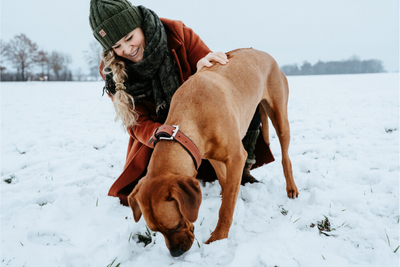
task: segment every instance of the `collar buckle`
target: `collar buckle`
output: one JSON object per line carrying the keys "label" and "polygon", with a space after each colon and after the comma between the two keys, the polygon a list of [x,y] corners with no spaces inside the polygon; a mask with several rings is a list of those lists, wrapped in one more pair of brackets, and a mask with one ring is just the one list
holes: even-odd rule
{"label": "collar buckle", "polygon": [[172,132],[172,135],[169,137],[159,137],[160,140],[173,140],[178,132],[179,130],[179,125],[170,125],[173,126],[175,128]]}

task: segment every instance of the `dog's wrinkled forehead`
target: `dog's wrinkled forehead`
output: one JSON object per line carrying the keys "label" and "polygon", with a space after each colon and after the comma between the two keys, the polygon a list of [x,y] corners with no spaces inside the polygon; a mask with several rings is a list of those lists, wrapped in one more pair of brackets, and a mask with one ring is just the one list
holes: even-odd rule
{"label": "dog's wrinkled forehead", "polygon": [[149,200],[150,205],[151,205],[147,212],[144,213],[145,218],[146,222],[151,229],[155,231],[168,232],[175,229],[179,227],[183,218],[180,213],[179,208],[175,200],[171,199],[164,198],[164,200],[160,200],[159,198],[155,198],[151,197],[151,199],[157,200],[157,204],[153,205],[154,201]]}
{"label": "dog's wrinkled forehead", "polygon": [[154,217],[156,218],[158,222],[161,222],[163,227],[170,228],[174,228],[175,224],[182,219],[182,216],[179,210],[179,208],[177,202],[173,199],[169,198],[165,198],[162,200],[158,199],[158,205],[153,208]]}
{"label": "dog's wrinkled forehead", "polygon": [[139,192],[141,196],[147,198],[153,202],[154,201],[161,198],[166,198],[170,194],[169,191],[168,186],[166,183],[162,183],[159,179],[149,179],[141,178],[143,179],[139,182],[140,184],[140,188]]}
{"label": "dog's wrinkled forehead", "polygon": [[175,199],[171,198],[171,194],[170,189],[167,183],[163,183],[158,181],[148,181],[142,183],[139,192],[138,196],[142,205],[142,206],[149,207],[151,210],[152,215],[156,221],[164,221],[179,220],[181,217],[178,205]]}

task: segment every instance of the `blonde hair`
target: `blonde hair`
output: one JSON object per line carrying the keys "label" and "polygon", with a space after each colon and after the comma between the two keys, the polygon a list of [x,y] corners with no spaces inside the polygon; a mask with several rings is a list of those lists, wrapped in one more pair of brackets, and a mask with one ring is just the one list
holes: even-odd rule
{"label": "blonde hair", "polygon": [[138,114],[135,111],[135,106],[133,97],[125,91],[123,84],[127,75],[125,68],[125,64],[122,59],[117,56],[112,49],[102,53],[102,58],[105,65],[103,69],[103,73],[106,74],[113,73],[113,79],[116,85],[116,92],[113,96],[113,103],[115,108],[116,114],[115,121],[121,119],[123,127],[126,129],[129,127],[137,125]]}

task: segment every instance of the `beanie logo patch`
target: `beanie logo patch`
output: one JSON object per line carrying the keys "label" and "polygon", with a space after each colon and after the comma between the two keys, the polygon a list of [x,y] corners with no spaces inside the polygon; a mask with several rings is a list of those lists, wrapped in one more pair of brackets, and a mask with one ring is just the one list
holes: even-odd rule
{"label": "beanie logo patch", "polygon": [[102,29],[99,33],[102,37],[106,36],[106,32]]}

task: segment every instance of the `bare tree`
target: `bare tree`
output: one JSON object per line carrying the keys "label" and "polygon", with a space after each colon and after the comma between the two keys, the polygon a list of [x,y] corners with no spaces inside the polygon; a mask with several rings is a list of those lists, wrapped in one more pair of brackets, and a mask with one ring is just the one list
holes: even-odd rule
{"label": "bare tree", "polygon": [[60,80],[60,75],[61,75],[60,71],[62,70],[63,66],[63,62],[64,60],[61,54],[62,53],[56,52],[58,51],[53,51],[49,58],[50,62],[50,67],[56,77],[56,80]]}
{"label": "bare tree", "polygon": [[17,35],[12,39],[11,39],[5,48],[6,50],[6,54],[9,60],[13,63],[17,70],[21,75],[21,80],[24,81],[26,80],[26,71],[34,61],[34,56],[35,58],[38,49],[37,44],[33,42],[24,34],[19,34],[21,35]]}
{"label": "bare tree", "polygon": [[74,76],[76,81],[82,81],[83,75],[82,69],[80,68],[78,68],[75,72]]}
{"label": "bare tree", "polygon": [[40,50],[36,55],[36,56],[34,59],[35,62],[40,66],[42,71],[41,73],[41,77],[44,78],[45,74],[45,70],[49,70],[50,58],[49,60],[48,53],[42,50]]}
{"label": "bare tree", "polygon": [[102,56],[103,49],[101,45],[96,41],[94,39],[89,45],[89,50],[86,50],[82,53],[84,53],[84,58],[87,63],[89,66],[90,70],[90,74],[94,76],[98,75],[98,68],[102,59],[101,54]]}
{"label": "bare tree", "polygon": [[5,50],[7,44],[6,43],[6,42],[1,39],[0,40],[0,55],[2,59],[4,55],[5,57],[6,52],[6,48]]}
{"label": "bare tree", "polygon": [[55,80],[60,81],[72,81],[72,73],[69,68],[69,66],[72,62],[72,57],[68,54],[60,53],[62,52],[53,51],[49,58],[50,62],[50,67],[53,72],[55,76]]}
{"label": "bare tree", "polygon": [[64,57],[63,64],[63,76],[62,80],[67,81],[72,81],[72,73],[69,68],[69,66],[72,62],[72,57],[68,54],[62,54],[63,59]]}
{"label": "bare tree", "polygon": [[0,66],[1,76],[4,74],[2,73],[6,70],[6,66],[5,68],[4,63],[6,55],[6,48],[7,44],[2,40],[0,40]]}

